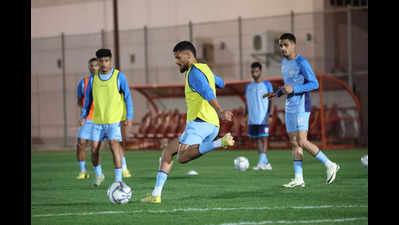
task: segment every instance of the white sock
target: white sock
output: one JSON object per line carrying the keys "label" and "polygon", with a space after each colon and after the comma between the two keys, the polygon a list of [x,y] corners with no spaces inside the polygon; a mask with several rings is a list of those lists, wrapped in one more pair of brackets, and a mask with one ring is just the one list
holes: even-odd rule
{"label": "white sock", "polygon": [[216,148],[222,147],[222,138],[220,138],[218,139],[213,142],[213,146]]}
{"label": "white sock", "polygon": [[323,164],[328,168],[334,165],[334,163],[332,161],[328,160]]}
{"label": "white sock", "polygon": [[296,173],[295,175],[295,179],[302,181],[303,181],[303,174],[301,173]]}
{"label": "white sock", "polygon": [[152,196],[160,196],[162,192],[162,187],[155,187],[152,193]]}

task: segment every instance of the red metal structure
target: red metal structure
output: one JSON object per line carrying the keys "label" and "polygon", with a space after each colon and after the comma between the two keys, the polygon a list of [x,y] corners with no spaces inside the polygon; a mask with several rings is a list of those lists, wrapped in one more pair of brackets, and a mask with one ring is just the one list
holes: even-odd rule
{"label": "red metal structure", "polygon": [[[311,93],[312,105],[312,112],[309,123],[309,139],[323,149],[352,148],[358,144],[361,130],[360,115],[360,104],[358,99],[345,83],[332,75],[323,74],[316,76],[319,82],[319,89]],[[186,114],[182,112],[170,105],[168,109],[162,112],[159,109],[156,100],[179,98],[184,98],[184,84],[175,84],[171,85],[139,85],[131,86],[130,89],[136,91],[143,95],[152,106],[152,110],[146,113],[139,124],[135,125],[139,127],[136,132],[123,131],[124,145],[126,149],[141,149],[146,148],[159,149],[161,144],[161,140],[176,138],[184,131]],[[229,97],[233,96],[237,97],[237,102],[233,104],[235,107],[231,109],[234,114],[234,119],[230,122],[222,121],[219,133],[219,137],[230,131],[237,141],[234,148],[247,149],[255,148],[254,141],[247,136],[247,116],[244,109],[246,102],[244,95],[246,86],[251,80],[225,82],[224,89],[217,89],[217,96],[220,102],[224,102],[223,97]],[[285,97],[272,99],[272,120],[269,130],[269,149],[285,149],[290,148],[288,140],[288,136],[285,129],[284,108]],[[283,85],[283,81],[282,77],[267,77],[267,80],[271,82],[274,90]]]}

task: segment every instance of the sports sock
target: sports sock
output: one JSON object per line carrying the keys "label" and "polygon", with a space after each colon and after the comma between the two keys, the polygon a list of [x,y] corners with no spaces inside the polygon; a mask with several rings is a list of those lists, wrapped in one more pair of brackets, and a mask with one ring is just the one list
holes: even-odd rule
{"label": "sports sock", "polygon": [[86,168],[85,164],[86,166],[86,162],[84,159],[83,161],[79,161],[79,165],[81,172],[86,172]]}
{"label": "sports sock", "polygon": [[199,146],[199,150],[200,154],[204,154],[211,151],[216,148],[222,147],[222,138],[220,138],[212,142],[202,142]]}
{"label": "sports sock", "polygon": [[159,170],[157,174],[156,181],[156,183],[154,189],[152,193],[152,196],[160,196],[164,185],[167,179],[168,175],[167,173],[161,170]]}
{"label": "sports sock", "polygon": [[122,159],[122,168],[123,170],[127,170],[127,165],[125,156],[123,156]]}
{"label": "sports sock", "polygon": [[102,175],[102,171],[101,164],[100,164],[96,166],[94,166],[94,171],[95,169],[96,176],[98,176]]}
{"label": "sports sock", "polygon": [[115,182],[123,181],[122,180],[122,168],[115,168]]}
{"label": "sports sock", "polygon": [[294,160],[294,169],[295,179],[303,180],[303,175],[302,160]]}
{"label": "sports sock", "polygon": [[268,163],[268,161],[266,153],[263,153],[263,152],[259,154],[259,163],[269,164]]}
{"label": "sports sock", "polygon": [[322,151],[321,148],[318,153],[315,156],[315,158],[321,161],[326,167],[330,167],[333,164],[328,158]]}

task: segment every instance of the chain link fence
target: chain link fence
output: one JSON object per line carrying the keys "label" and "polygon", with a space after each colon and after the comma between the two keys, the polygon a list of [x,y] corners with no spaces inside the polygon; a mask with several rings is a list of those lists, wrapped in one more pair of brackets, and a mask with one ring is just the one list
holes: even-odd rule
{"label": "chain link fence", "polygon": [[[292,32],[297,36],[297,51],[309,60],[316,74],[331,74],[346,82],[360,99],[364,134],[362,143],[367,144],[368,134],[367,118],[368,86],[368,9],[348,9],[308,13],[293,13],[286,15],[247,19],[239,18],[222,22],[196,23],[189,22],[185,25],[155,28],[144,27],[140,29],[119,31],[120,61],[119,69],[126,75],[129,85],[146,84],[171,84],[184,82],[184,76],[179,73],[172,52],[174,45],[181,40],[190,40],[197,46],[198,56],[210,65],[214,73],[228,81],[250,79],[250,64],[256,60],[264,65],[263,77],[280,76],[280,56],[272,42],[283,32]],[[88,76],[88,60],[95,56],[95,51],[100,48],[109,48],[114,54],[114,33],[102,31],[97,33],[76,35],[63,35],[52,37],[31,39],[31,124],[32,144],[47,144],[65,146],[73,146],[76,142],[80,110],[77,104],[77,84],[83,77]],[[150,110],[148,103],[141,95],[133,91],[132,96],[134,104],[134,122],[138,123],[146,112]],[[256,49],[255,36],[262,42],[260,49]]]}

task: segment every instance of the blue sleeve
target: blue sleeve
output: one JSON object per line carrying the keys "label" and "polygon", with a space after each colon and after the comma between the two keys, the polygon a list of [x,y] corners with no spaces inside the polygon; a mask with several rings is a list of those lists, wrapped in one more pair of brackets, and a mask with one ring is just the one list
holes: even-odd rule
{"label": "blue sleeve", "polygon": [[206,77],[203,73],[193,66],[189,74],[188,82],[190,87],[193,91],[198,92],[201,96],[202,97],[208,101],[212,100],[212,99],[216,98],[216,97],[213,92]]}
{"label": "blue sleeve", "polygon": [[267,88],[268,92],[273,92],[273,88],[271,83],[269,81],[265,80],[263,81],[265,85]]}
{"label": "blue sleeve", "polygon": [[306,82],[302,85],[294,86],[293,89],[294,93],[300,93],[309,92],[315,90],[319,88],[319,84],[317,79],[315,75],[312,70],[310,63],[306,60],[302,60],[300,64],[300,70],[301,74],[303,74],[305,81]]}
{"label": "blue sleeve", "polygon": [[82,99],[84,95],[84,79],[81,79],[78,84],[77,89],[77,97],[78,99]]}
{"label": "blue sleeve", "polygon": [[248,83],[245,88],[245,99],[248,99],[247,93],[248,95],[248,89],[249,83]]}
{"label": "blue sleeve", "polygon": [[84,104],[82,109],[81,118],[85,118],[87,117],[93,100],[92,93],[92,85],[93,75],[90,75],[87,86],[85,95],[85,99]]}
{"label": "blue sleeve", "polygon": [[[264,82],[266,86],[269,93],[272,93],[273,92],[273,88],[271,83],[269,81],[265,80],[264,81]],[[270,108],[271,104],[271,98],[269,98],[269,102],[267,112],[268,116],[269,115],[271,110],[270,111],[271,107]]]}
{"label": "blue sleeve", "polygon": [[214,74],[215,80],[215,86],[218,88],[224,88],[225,84],[223,79],[220,77]]}
{"label": "blue sleeve", "polygon": [[119,72],[118,80],[119,86],[120,84],[119,91],[122,92],[124,95],[124,100],[126,104],[126,113],[127,113],[126,117],[129,119],[133,119],[133,115],[134,113],[133,108],[133,104],[131,96],[130,91],[125,75],[121,72]]}

